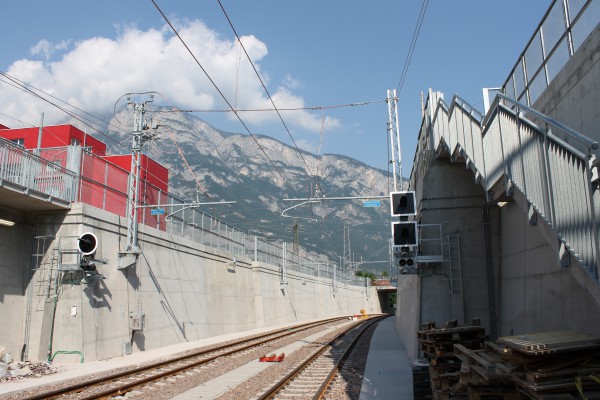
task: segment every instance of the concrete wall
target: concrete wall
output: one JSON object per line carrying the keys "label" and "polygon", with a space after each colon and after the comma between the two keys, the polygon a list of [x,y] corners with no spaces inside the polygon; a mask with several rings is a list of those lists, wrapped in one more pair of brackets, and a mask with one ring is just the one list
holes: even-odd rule
{"label": "concrete wall", "polygon": [[[445,159],[437,159],[424,175],[415,177],[417,198],[421,203],[421,223],[432,223],[436,220],[451,220],[446,229],[449,233],[456,229],[461,236],[461,260],[465,259],[464,294],[465,323],[479,314],[487,331],[492,326],[497,326],[498,336],[548,330],[567,329],[600,336],[600,290],[571,256],[572,268],[561,269],[558,258],[556,233],[542,221],[530,226],[524,204],[510,203],[501,209],[489,203],[487,219],[478,219],[477,203],[473,208],[450,209],[457,205],[466,204],[463,194],[468,193],[483,200],[483,191],[472,187],[467,181],[475,179],[471,173],[454,173],[459,165],[451,163],[447,154]],[[600,69],[600,26],[597,26],[568,63],[534,104],[533,108],[600,142]],[[398,330],[410,354],[415,358],[418,352],[410,351],[417,348],[413,334],[415,322],[414,310],[420,308],[420,322],[434,320],[438,323],[445,318],[452,317],[457,303],[444,294],[445,286],[443,275],[433,274],[417,283],[412,279],[405,285],[399,285]],[[492,241],[485,256],[481,250],[485,247],[482,225],[489,224],[488,234]],[[428,197],[447,197],[434,206],[428,206]],[[492,266],[493,280],[485,279],[486,263]],[[434,272],[440,267],[430,266]]]}
{"label": "concrete wall", "polygon": [[539,227],[529,225],[527,217],[517,204],[510,203],[501,209],[502,234],[501,239],[501,265],[498,283],[500,296],[499,309],[499,336],[522,334],[532,332],[559,330],[570,330],[600,336],[600,306],[576,280],[572,268],[561,269],[556,251],[542,234]]}
{"label": "concrete wall", "polygon": [[419,352],[419,346],[416,333],[420,328],[421,323],[420,314],[421,298],[420,294],[421,290],[420,279],[417,275],[399,275],[398,280],[396,318],[396,329],[406,349],[408,356],[414,359],[418,358]]}
{"label": "concrete wall", "polygon": [[[100,239],[95,259],[106,258],[107,264],[98,264],[98,271],[105,279],[81,280],[82,272],[62,274],[55,303],[52,283],[47,281],[56,241],[46,243],[46,256],[32,279],[22,283],[14,300],[14,311],[6,300],[0,304],[0,313],[15,323],[11,327],[3,328],[0,344],[14,354],[19,352],[24,343],[29,343],[29,359],[45,359],[52,339],[52,352],[73,352],[77,354],[58,354],[56,359],[62,361],[79,361],[81,354],[88,361],[120,356],[129,342],[134,352],[185,341],[267,326],[332,316],[356,314],[362,308],[373,314],[381,312],[376,289],[338,284],[334,294],[331,280],[288,271],[286,291],[280,289],[279,267],[238,258],[236,267],[228,266],[232,258],[226,253],[146,227],[140,227],[140,246],[142,250],[137,266],[121,270],[117,269],[117,253],[125,248],[126,222],[117,216],[77,202],[70,213],[38,216],[37,231],[60,236],[62,250],[76,249],[76,237],[85,232],[92,232]],[[130,327],[130,313],[143,312],[145,324],[143,331],[132,334]],[[8,272],[12,280],[28,271],[29,263],[14,264]],[[14,252],[14,259],[29,260],[30,251],[29,247]],[[31,313],[30,336],[24,336],[24,314]],[[32,304],[28,308],[25,287],[31,292]],[[71,255],[63,254],[63,262],[68,262]],[[31,232],[24,232],[31,244]]]}
{"label": "concrete wall", "polygon": [[473,174],[460,163],[450,163],[445,160],[438,160],[432,164],[422,182],[422,196],[419,200],[419,215],[421,224],[442,224],[442,240],[447,241],[447,235],[457,235],[459,242],[459,259],[462,278],[462,294],[449,295],[450,286],[449,281],[450,276],[449,265],[423,265],[421,274],[423,289],[422,322],[436,321],[437,326],[444,326],[446,321],[456,319],[461,323],[471,322],[472,318],[480,318],[483,325],[489,328],[490,319],[488,305],[486,258],[486,251],[484,231],[483,207],[485,202],[482,187],[475,183]]}
{"label": "concrete wall", "polygon": [[21,334],[14,335],[14,331],[22,333],[24,325],[24,310],[22,306],[24,297],[24,282],[31,268],[30,259],[27,254],[31,252],[31,226],[23,223],[24,219],[21,214],[12,212],[5,209],[0,209],[0,218],[19,223],[11,227],[0,225],[0,316],[0,346],[4,346],[16,359],[20,356],[22,341],[20,340]]}
{"label": "concrete wall", "polygon": [[455,262],[459,261],[462,278],[462,293],[450,293],[450,278],[449,263],[419,263],[419,276],[399,279],[398,292],[397,329],[409,354],[416,358],[418,346],[416,332],[422,323],[435,322],[437,327],[443,327],[447,321],[456,319],[461,324],[469,324],[478,317],[488,333],[493,320],[490,310],[490,299],[488,292],[487,258],[489,253],[493,265],[498,265],[498,257],[493,258],[494,248],[486,248],[484,216],[485,194],[481,186],[475,183],[472,172],[466,169],[464,163],[451,163],[449,159],[441,159],[433,161],[422,180],[417,180],[416,190],[420,224],[442,224],[442,240],[447,241],[447,235],[458,236],[460,257]]}
{"label": "concrete wall", "polygon": [[[483,217],[483,189],[475,183],[473,174],[459,163],[451,163],[447,158],[434,161],[424,177],[417,183],[420,223],[443,222],[443,233],[457,233],[460,238],[461,265],[463,274],[463,319],[457,309],[456,296],[450,296],[448,288],[448,269],[442,265],[433,264],[420,267],[420,276],[400,277],[398,289],[397,329],[410,356],[416,358],[419,354],[416,332],[422,324],[433,320],[439,328],[446,320],[458,319],[459,323],[470,323],[473,318],[479,318],[489,335],[496,326],[498,336],[557,330],[569,330],[600,336],[600,303],[596,300],[597,286],[582,284],[582,279],[589,283],[590,279],[579,265],[561,269],[559,259],[556,233],[541,218],[532,226],[524,208],[526,202],[519,193],[515,193],[515,201],[500,207],[490,203],[488,213],[490,245],[486,250],[484,237],[486,221]],[[493,280],[487,280],[488,262],[492,265]]]}
{"label": "concrete wall", "polygon": [[541,112],[595,140],[600,141],[600,109],[598,105],[600,101],[600,24],[585,41],[565,66],[557,75],[532,107]]}

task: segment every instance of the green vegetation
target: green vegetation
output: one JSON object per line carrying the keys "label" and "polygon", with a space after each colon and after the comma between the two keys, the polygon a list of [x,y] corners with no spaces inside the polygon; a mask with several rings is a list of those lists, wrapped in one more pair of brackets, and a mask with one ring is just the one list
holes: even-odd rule
{"label": "green vegetation", "polygon": [[374,273],[370,271],[365,271],[357,270],[355,273],[356,276],[364,277],[368,277],[372,281],[376,279],[377,279],[377,275]]}

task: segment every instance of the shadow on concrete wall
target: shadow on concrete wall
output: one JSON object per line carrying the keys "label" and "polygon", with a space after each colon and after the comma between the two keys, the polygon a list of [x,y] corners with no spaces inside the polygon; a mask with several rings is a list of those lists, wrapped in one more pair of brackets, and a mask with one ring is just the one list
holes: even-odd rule
{"label": "shadow on concrete wall", "polygon": [[[112,311],[112,307],[108,299],[112,299],[112,294],[102,279],[92,279],[83,290],[83,292],[87,297],[91,308],[99,308],[106,307],[110,311]],[[85,284],[83,280],[81,284]]]}

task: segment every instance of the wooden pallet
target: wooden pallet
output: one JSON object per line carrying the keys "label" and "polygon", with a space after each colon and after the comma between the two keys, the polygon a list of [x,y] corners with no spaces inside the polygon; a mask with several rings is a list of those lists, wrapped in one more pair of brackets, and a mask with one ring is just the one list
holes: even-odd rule
{"label": "wooden pallet", "polygon": [[596,349],[600,348],[600,338],[591,337],[591,336],[575,332],[567,331],[549,331],[551,332],[532,333],[521,335],[502,337],[495,342],[528,355],[545,355],[576,350],[592,349]]}
{"label": "wooden pallet", "polygon": [[516,388],[512,385],[498,385],[494,386],[473,386],[469,387],[468,392],[468,400],[519,400],[519,394]]}
{"label": "wooden pallet", "polygon": [[[519,399],[528,400],[582,400],[581,395],[577,392],[550,393],[543,393],[539,394],[535,393],[530,393],[518,387],[517,386],[517,390],[520,396]],[[586,400],[600,400],[600,391],[587,391],[584,393]]]}
{"label": "wooden pallet", "polygon": [[[476,400],[578,400],[585,398],[589,400],[600,400],[600,339],[577,333],[565,331],[558,331],[503,337],[494,342],[482,340],[485,335],[480,326],[462,327],[449,323],[446,328],[436,328],[430,325],[418,333],[421,347],[429,359],[430,380],[434,399],[445,400],[455,399]],[[580,396],[580,392],[584,393],[585,397]]]}
{"label": "wooden pallet", "polygon": [[466,348],[459,344],[454,345],[456,355],[462,362],[462,369],[467,369],[477,374],[484,381],[489,383],[498,382],[509,382],[512,373],[515,369],[515,366],[505,362],[501,357],[501,355],[487,350],[475,350]]}

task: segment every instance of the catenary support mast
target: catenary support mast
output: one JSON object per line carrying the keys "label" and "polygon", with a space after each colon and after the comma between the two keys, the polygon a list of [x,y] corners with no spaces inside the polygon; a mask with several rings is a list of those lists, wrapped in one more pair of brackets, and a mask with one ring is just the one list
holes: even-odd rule
{"label": "catenary support mast", "polygon": [[148,125],[144,122],[144,116],[147,104],[153,102],[153,95],[151,95],[151,99],[140,103],[132,103],[134,108],[134,123],[132,137],[132,145],[131,168],[129,178],[127,213],[127,251],[132,252],[139,252],[138,239],[138,211],[140,176],[140,156],[144,143],[154,138],[155,135]]}
{"label": "catenary support mast", "polygon": [[388,131],[390,136],[390,140],[392,153],[392,157],[391,161],[393,169],[394,185],[394,191],[401,191],[403,187],[401,151],[398,119],[397,106],[398,99],[396,90],[388,90],[386,100],[388,104],[389,117],[388,122]]}

